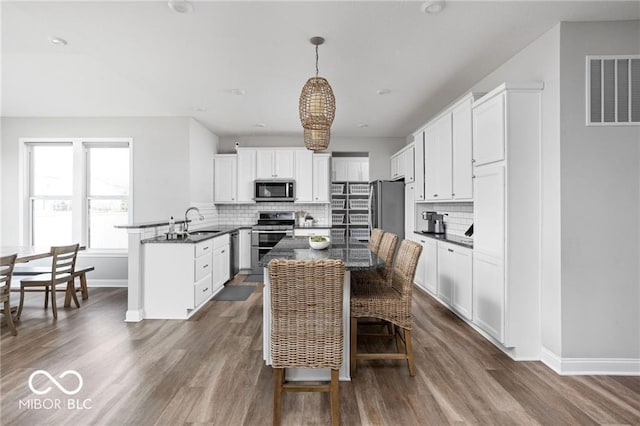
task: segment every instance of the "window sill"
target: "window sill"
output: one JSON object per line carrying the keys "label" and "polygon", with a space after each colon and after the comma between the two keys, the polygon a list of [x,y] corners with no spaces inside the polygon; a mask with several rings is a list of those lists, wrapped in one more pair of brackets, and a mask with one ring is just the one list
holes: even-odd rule
{"label": "window sill", "polygon": [[115,249],[111,250],[105,249],[88,249],[78,252],[78,257],[87,258],[97,257],[104,258],[128,258],[128,251],[125,249]]}

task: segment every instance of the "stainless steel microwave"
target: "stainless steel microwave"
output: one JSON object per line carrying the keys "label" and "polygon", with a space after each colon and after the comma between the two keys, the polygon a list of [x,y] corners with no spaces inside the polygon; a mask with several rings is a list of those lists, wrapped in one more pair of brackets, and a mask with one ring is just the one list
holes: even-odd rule
{"label": "stainless steel microwave", "polygon": [[295,201],[295,182],[292,180],[255,180],[254,185],[254,200],[257,202],[291,202]]}

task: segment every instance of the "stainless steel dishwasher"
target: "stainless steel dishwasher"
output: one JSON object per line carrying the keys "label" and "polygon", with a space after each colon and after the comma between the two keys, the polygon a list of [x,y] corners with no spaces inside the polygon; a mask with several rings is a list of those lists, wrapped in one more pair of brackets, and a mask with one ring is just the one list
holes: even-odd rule
{"label": "stainless steel dishwasher", "polygon": [[238,274],[239,270],[239,231],[236,230],[230,233],[230,279],[232,279]]}

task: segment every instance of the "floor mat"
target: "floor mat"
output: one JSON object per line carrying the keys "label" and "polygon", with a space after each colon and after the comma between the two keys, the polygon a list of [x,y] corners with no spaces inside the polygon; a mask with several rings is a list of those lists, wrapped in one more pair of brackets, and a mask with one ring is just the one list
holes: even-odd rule
{"label": "floor mat", "polygon": [[237,285],[230,285],[232,286],[227,286],[217,294],[213,298],[212,300],[221,301],[242,301],[246,300],[256,287],[255,286]]}
{"label": "floor mat", "polygon": [[253,275],[248,275],[244,280],[244,282],[256,282],[263,283],[263,275],[255,274]]}

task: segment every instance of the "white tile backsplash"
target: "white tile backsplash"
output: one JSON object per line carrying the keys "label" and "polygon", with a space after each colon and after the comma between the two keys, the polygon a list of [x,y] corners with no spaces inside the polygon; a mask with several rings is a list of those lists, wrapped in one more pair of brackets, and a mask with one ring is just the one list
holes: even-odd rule
{"label": "white tile backsplash", "polygon": [[293,211],[295,212],[302,211],[306,212],[314,218],[314,225],[325,226],[330,225],[329,215],[330,209],[330,204],[305,204],[283,203],[280,202],[276,203],[264,203],[233,205],[219,205],[215,206],[217,213],[217,225],[253,225],[257,223],[259,211]]}
{"label": "white tile backsplash", "polygon": [[424,211],[435,211],[440,214],[447,214],[444,218],[446,232],[449,234],[464,236],[465,231],[473,224],[473,202],[463,203],[420,203],[416,204],[416,231],[426,229],[426,221],[423,220],[421,214]]}

